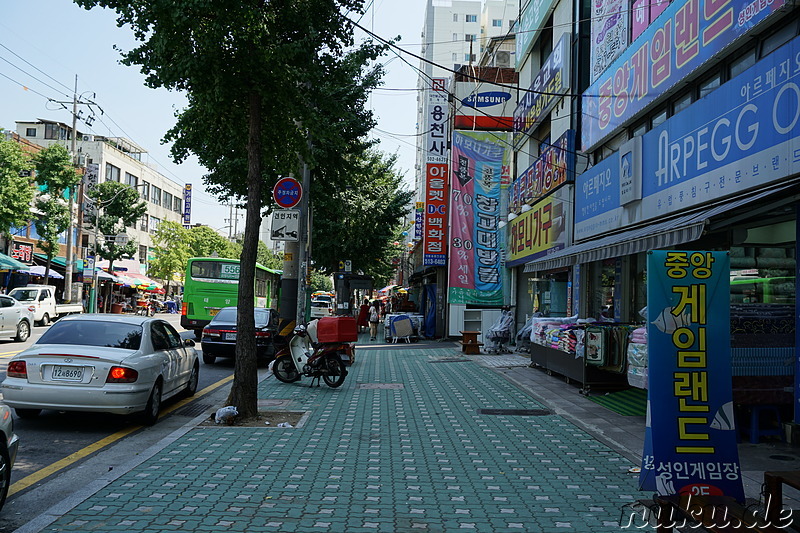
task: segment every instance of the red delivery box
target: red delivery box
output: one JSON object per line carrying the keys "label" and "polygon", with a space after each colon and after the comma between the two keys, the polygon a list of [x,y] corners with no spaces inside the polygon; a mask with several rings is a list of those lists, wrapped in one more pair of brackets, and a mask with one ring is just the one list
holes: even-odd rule
{"label": "red delivery box", "polygon": [[317,335],[319,343],[356,342],[358,335],[356,321],[354,317],[340,316],[335,317],[323,317],[318,320]]}

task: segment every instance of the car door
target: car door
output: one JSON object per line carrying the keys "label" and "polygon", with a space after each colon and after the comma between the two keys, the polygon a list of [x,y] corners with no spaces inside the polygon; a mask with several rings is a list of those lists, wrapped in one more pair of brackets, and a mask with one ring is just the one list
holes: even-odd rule
{"label": "car door", "polygon": [[6,315],[10,315],[13,303],[11,298],[3,296],[0,296],[0,334],[6,335],[10,333],[7,330],[8,327],[6,323],[9,322],[10,324],[10,316],[6,319]]}
{"label": "car door", "polygon": [[183,340],[173,326],[168,323],[164,322],[163,325],[167,334],[172,348],[176,353],[178,361],[178,375],[177,380],[179,386],[185,383],[188,379],[191,372],[194,361],[191,348],[186,347]]}
{"label": "car door", "polygon": [[177,385],[176,381],[179,373],[179,360],[177,352],[172,345],[163,322],[157,321],[150,324],[152,342],[154,350],[161,360],[162,374],[164,381],[164,392],[165,396],[169,396]]}

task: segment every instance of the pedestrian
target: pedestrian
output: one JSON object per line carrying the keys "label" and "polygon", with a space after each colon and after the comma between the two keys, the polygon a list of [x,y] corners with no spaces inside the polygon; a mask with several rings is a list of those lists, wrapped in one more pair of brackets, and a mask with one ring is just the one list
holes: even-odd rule
{"label": "pedestrian", "polygon": [[376,299],[369,308],[368,311],[369,318],[370,340],[374,342],[377,338],[377,329],[378,323],[380,319],[380,303]]}
{"label": "pedestrian", "polygon": [[364,303],[360,306],[357,319],[357,325],[360,333],[363,329],[368,327],[369,307],[369,302],[365,297]]}

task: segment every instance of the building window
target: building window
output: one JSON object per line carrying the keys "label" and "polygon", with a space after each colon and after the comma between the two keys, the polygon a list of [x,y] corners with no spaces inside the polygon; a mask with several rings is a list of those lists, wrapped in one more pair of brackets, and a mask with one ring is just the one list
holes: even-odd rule
{"label": "building window", "polygon": [[56,124],[46,123],[45,126],[45,139],[58,139],[58,127]]}
{"label": "building window", "polygon": [[500,19],[493,19],[492,22],[492,26],[495,27],[502,27],[502,20]]}
{"label": "building window", "polygon": [[465,41],[468,42],[476,41],[477,39],[477,35],[475,34],[465,34]]}
{"label": "building window", "polygon": [[765,57],[787,42],[797,34],[797,26],[796,21],[794,23],[790,23],[783,25],[775,32],[764,39],[762,46],[761,58]]}
{"label": "building window", "polygon": [[143,231],[148,231],[149,218],[147,214],[144,214],[140,220],[140,230]]}
{"label": "building window", "polygon": [[472,62],[476,61],[476,54],[465,54],[465,62]]}
{"label": "building window", "polygon": [[144,245],[139,245],[139,251],[138,256],[140,265],[141,264],[146,264],[147,261],[147,257],[148,247]]}
{"label": "building window", "polygon": [[730,79],[734,78],[755,64],[756,60],[756,52],[754,48],[751,48],[733,60],[730,66]]}
{"label": "building window", "polygon": [[154,233],[157,231],[158,227],[161,222],[161,219],[151,216],[150,218],[149,231],[150,233]]}
{"label": "building window", "polygon": [[667,109],[663,108],[655,113],[652,117],[651,122],[653,128],[654,128],[665,122],[667,119]]}
{"label": "building window", "polygon": [[156,205],[160,206],[161,204],[162,195],[162,191],[160,188],[153,186],[151,189],[151,202]]}
{"label": "building window", "polygon": [[458,35],[457,33],[453,33],[453,41],[458,41]]}
{"label": "building window", "polygon": [[458,15],[457,13],[453,13],[453,22],[458,22]]}
{"label": "building window", "polygon": [[690,91],[676,97],[673,103],[673,115],[674,115],[689,107],[692,102],[692,95],[691,91]]}
{"label": "building window", "polygon": [[466,15],[465,17],[465,21],[468,23],[472,23],[477,22],[477,15]]}
{"label": "building window", "polygon": [[457,61],[458,59],[458,53],[452,53],[452,59],[453,61]]}
{"label": "building window", "polygon": [[719,71],[711,77],[699,83],[699,99],[704,97],[712,92],[721,85],[721,77]]}
{"label": "building window", "polygon": [[35,128],[26,128],[26,136],[29,137],[36,137],[37,133],[37,129]]}
{"label": "building window", "polygon": [[138,177],[126,172],[125,175],[125,184],[132,187],[136,187],[138,184]]}
{"label": "building window", "polygon": [[174,199],[173,209],[175,212],[180,214],[182,211],[181,212],[182,203],[181,198],[180,198],[176,196]]}
{"label": "building window", "polygon": [[105,181],[111,181],[120,182],[120,169],[117,167],[109,163],[106,163],[106,168]]}
{"label": "building window", "polygon": [[165,191],[164,190],[162,200],[163,198],[163,206],[168,209],[173,205],[173,198],[172,194],[169,193]]}

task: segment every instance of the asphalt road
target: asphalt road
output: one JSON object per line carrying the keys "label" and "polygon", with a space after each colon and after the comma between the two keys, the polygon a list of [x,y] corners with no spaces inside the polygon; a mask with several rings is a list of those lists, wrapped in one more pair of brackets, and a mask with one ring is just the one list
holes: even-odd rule
{"label": "asphalt road", "polygon": [[[131,456],[159,441],[205,410],[221,407],[227,397],[234,366],[233,359],[221,358],[213,365],[201,364],[198,391],[194,398],[165,402],[159,422],[151,427],[140,427],[133,416],[120,416],[90,413],[63,413],[45,410],[38,418],[24,420],[14,417],[15,431],[20,437],[20,447],[12,473],[12,484],[7,502],[0,514],[0,532],[11,532],[70,494],[75,486],[81,486],[100,475],[127,461]],[[48,328],[33,327],[31,338],[23,344],[0,339],[0,380],[5,378],[6,363],[9,359],[35,342]],[[193,332],[181,329],[178,314],[158,314],[176,327],[183,338],[194,338]],[[195,348],[200,352],[199,341]]]}

